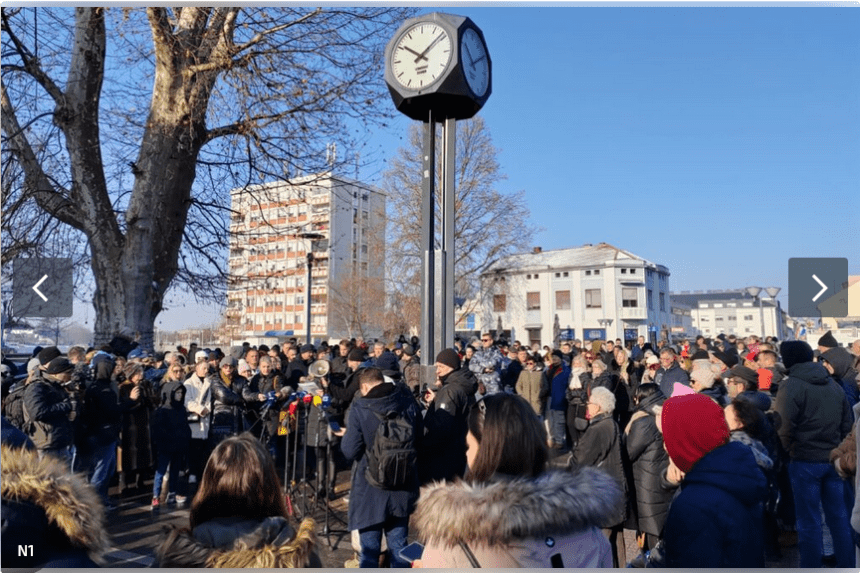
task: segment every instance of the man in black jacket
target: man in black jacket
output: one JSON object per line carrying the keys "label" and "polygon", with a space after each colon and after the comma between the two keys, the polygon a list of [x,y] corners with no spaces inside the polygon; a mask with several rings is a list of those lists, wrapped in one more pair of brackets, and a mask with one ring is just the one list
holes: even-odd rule
{"label": "man in black jacket", "polygon": [[429,394],[429,404],[424,421],[425,430],[422,448],[419,452],[419,474],[422,484],[432,481],[451,480],[464,474],[466,467],[466,435],[468,431],[467,419],[470,409],[475,403],[474,397],[478,387],[478,380],[472,372],[462,368],[458,354],[452,349],[446,349],[437,354],[436,363],[437,385],[441,384],[441,388],[434,394]]}
{"label": "man in black jacket", "polygon": [[62,459],[71,464],[74,432],[70,414],[76,409],[70,395],[63,389],[62,384],[70,380],[75,367],[65,358],[60,356],[50,361],[44,371],[43,377],[34,378],[26,385],[24,397],[24,411],[25,431],[35,444],[40,458],[47,454],[51,454]]}

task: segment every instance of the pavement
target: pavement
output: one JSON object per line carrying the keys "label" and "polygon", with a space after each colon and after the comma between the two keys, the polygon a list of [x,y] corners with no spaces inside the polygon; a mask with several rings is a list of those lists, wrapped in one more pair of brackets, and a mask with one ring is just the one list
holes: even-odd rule
{"label": "pavement", "polygon": [[[166,528],[172,525],[181,527],[189,524],[189,507],[178,508],[164,505],[157,511],[151,511],[152,480],[145,483],[147,490],[131,496],[120,497],[115,487],[110,490],[111,496],[118,508],[108,514],[108,530],[112,540],[111,548],[106,557],[106,566],[112,568],[149,568],[155,563],[155,550]],[[298,524],[299,516],[311,514],[317,522],[318,553],[325,568],[342,568],[355,557],[350,536],[346,529],[350,471],[344,470],[339,472],[335,492],[335,499],[328,504],[328,529],[326,529],[326,505],[321,499],[315,504],[311,496],[312,488],[305,485],[291,496],[294,526]],[[796,568],[800,562],[796,545],[789,540],[783,547],[781,559],[766,562],[768,568]],[[625,530],[624,534],[628,561],[634,559],[639,552],[633,531]],[[570,453],[554,451],[551,465],[563,468]],[[413,542],[414,530],[408,540]],[[304,488],[308,495],[300,495]]]}

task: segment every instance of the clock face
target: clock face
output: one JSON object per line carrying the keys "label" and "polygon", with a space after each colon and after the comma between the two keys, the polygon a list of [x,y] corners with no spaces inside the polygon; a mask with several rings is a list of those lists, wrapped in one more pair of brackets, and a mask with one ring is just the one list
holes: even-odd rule
{"label": "clock face", "polygon": [[490,71],[488,58],[483,41],[474,29],[468,27],[462,35],[460,60],[467,82],[470,88],[476,96],[480,97],[484,95],[488,88]]}
{"label": "clock face", "polygon": [[398,41],[391,55],[391,67],[395,80],[407,89],[420,90],[427,87],[438,79],[448,67],[451,60],[452,45],[450,37],[443,27],[431,22],[425,22],[417,24],[406,31]]}

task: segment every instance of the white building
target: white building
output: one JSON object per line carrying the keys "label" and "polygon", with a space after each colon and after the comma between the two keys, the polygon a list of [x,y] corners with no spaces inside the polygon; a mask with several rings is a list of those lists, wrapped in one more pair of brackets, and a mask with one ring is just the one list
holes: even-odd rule
{"label": "white building", "polygon": [[497,263],[482,275],[484,297],[480,324],[495,332],[501,323],[504,330],[513,330],[513,337],[527,344],[553,345],[557,340],[572,339],[589,340],[610,338],[631,341],[641,335],[651,340],[667,338],[672,322],[669,300],[669,270],[665,267],[608,244],[601,244],[549,251],[536,248],[530,253],[518,254]]}
{"label": "white building", "polygon": [[730,334],[742,337],[752,334],[760,336],[774,336],[781,340],[785,340],[789,331],[787,324],[788,316],[782,309],[778,300],[771,298],[763,289],[758,298],[753,298],[744,288],[735,290],[683,291],[671,295],[672,303],[689,307],[691,311],[693,334],[713,337],[721,333]]}
{"label": "white building", "polygon": [[301,340],[307,338],[308,254],[312,253],[310,294],[311,316],[311,334],[314,340],[377,334],[381,329],[382,306],[379,302],[383,284],[385,194],[380,190],[356,181],[328,173],[272,183],[231,191],[233,215],[231,219],[227,318],[232,341],[247,340],[255,344],[276,337],[294,336]]}

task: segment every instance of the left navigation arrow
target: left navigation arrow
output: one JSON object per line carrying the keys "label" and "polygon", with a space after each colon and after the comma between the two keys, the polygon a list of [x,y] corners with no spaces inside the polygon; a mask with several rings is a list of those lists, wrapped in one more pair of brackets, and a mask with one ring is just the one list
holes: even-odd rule
{"label": "left navigation arrow", "polygon": [[43,293],[38,290],[38,287],[49,277],[46,273],[32,288],[33,291],[47,303],[48,299]]}

